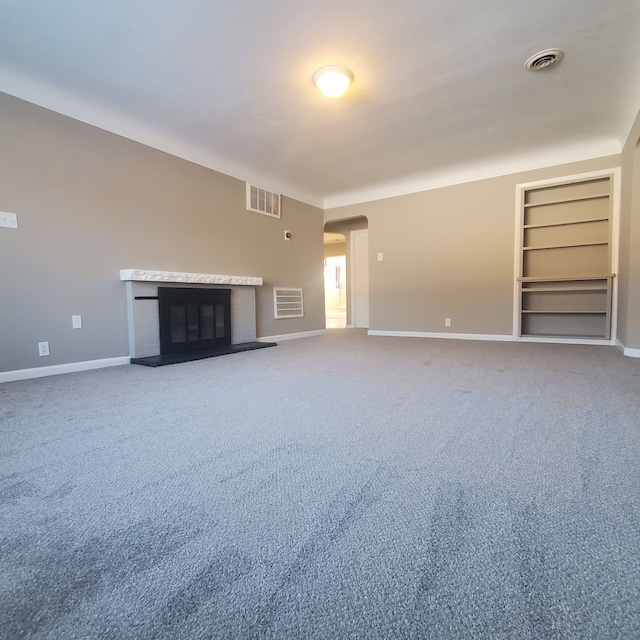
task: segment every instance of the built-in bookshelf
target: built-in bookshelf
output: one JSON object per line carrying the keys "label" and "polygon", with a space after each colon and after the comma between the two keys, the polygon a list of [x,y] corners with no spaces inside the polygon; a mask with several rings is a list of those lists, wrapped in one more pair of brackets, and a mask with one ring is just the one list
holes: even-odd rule
{"label": "built-in bookshelf", "polygon": [[610,339],[613,273],[611,266],[611,177],[606,177],[527,189],[524,193],[521,232],[521,255],[519,281],[519,336],[603,339]]}

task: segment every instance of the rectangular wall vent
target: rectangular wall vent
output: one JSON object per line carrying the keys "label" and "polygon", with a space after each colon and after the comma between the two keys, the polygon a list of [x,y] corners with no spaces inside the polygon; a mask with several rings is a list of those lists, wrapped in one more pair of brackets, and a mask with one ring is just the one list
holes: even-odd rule
{"label": "rectangular wall vent", "polygon": [[257,187],[246,183],[246,209],[252,211],[280,219],[280,195]]}
{"label": "rectangular wall vent", "polygon": [[300,288],[280,288],[274,287],[274,304],[275,318],[278,319],[304,317],[303,304],[303,290]]}

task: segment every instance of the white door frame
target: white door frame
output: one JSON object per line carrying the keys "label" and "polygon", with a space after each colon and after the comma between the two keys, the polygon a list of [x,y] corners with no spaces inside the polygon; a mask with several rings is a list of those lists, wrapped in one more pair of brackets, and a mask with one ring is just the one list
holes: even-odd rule
{"label": "white door frame", "polygon": [[[350,326],[354,328],[369,328],[369,291],[368,287],[369,277],[369,261],[368,250],[363,260],[362,256],[359,256],[356,248],[357,238],[366,238],[368,248],[368,229],[352,230],[350,236],[350,289],[351,321]],[[367,288],[366,292],[356,290],[356,270],[366,268],[366,276]],[[362,313],[358,314],[357,305],[363,302],[364,297],[366,297],[366,314]],[[358,295],[364,296],[358,299]],[[362,276],[361,271],[358,275]]]}

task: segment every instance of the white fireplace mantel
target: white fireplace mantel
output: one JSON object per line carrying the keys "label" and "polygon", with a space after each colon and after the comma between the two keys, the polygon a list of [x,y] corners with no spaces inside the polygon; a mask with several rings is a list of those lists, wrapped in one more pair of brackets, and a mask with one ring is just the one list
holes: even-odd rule
{"label": "white fireplace mantel", "polygon": [[124,269],[120,271],[120,281],[162,282],[225,285],[238,285],[259,286],[263,285],[263,279],[260,277],[229,275],[194,273],[137,269]]}

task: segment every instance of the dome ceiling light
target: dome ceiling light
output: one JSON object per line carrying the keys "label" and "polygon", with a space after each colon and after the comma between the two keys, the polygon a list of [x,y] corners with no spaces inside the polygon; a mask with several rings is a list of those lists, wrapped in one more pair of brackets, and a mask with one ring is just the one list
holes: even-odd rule
{"label": "dome ceiling light", "polygon": [[542,51],[530,57],[525,64],[525,68],[530,71],[541,71],[547,69],[561,61],[564,56],[564,51],[555,48]]}
{"label": "dome ceiling light", "polygon": [[354,79],[353,73],[348,69],[342,66],[336,65],[320,68],[313,76],[313,81],[321,92],[328,97],[335,98],[339,97],[347,91]]}

